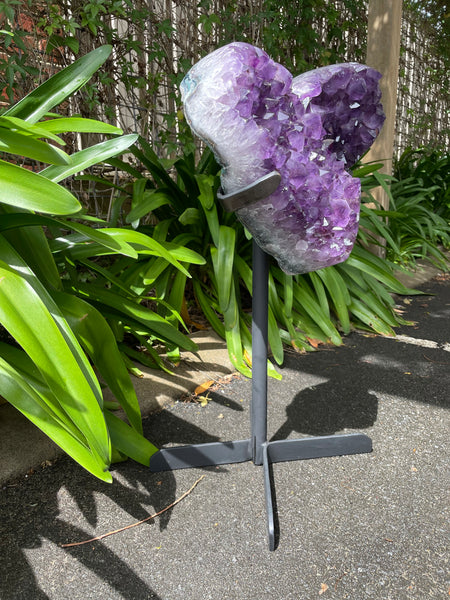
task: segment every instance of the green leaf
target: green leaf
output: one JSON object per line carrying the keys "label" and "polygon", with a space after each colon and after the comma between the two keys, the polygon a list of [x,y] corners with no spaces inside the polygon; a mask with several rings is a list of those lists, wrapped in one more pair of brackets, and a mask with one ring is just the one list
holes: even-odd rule
{"label": "green leaf", "polygon": [[283,346],[278,326],[272,310],[269,305],[268,314],[268,340],[270,345],[270,349],[275,360],[280,366],[283,362],[284,356]]}
{"label": "green leaf", "polygon": [[225,340],[225,329],[223,324],[218,317],[216,313],[211,306],[211,300],[203,291],[200,283],[197,279],[193,279],[193,285],[195,297],[199,304],[205,316],[212,327],[217,334]]}
{"label": "green leaf", "polygon": [[[16,250],[28,266],[47,287],[51,289],[57,289],[62,287],[59,273],[53,256],[50,250],[48,239],[41,227],[19,227],[3,234],[8,241]],[[22,213],[20,209],[4,204],[0,206],[0,232],[9,219],[13,217],[13,210],[20,221],[20,215],[26,215],[31,214],[26,212]]]}
{"label": "green leaf", "polygon": [[371,275],[386,285],[392,291],[401,294],[412,295],[420,292],[407,288],[392,275],[391,271],[386,267],[385,263],[367,251],[355,245],[351,254],[345,264],[356,268]]}
{"label": "green leaf", "polygon": [[354,315],[373,330],[383,335],[391,336],[395,335],[394,331],[373,311],[366,305],[355,298],[354,297],[349,308]]}
{"label": "green leaf", "polygon": [[[38,368],[50,389],[59,400],[65,411],[75,424],[79,425],[91,448],[96,451],[105,463],[109,464],[110,454],[108,435],[98,400],[78,364],[54,319],[37,293],[25,279],[5,263],[0,260],[0,321],[10,334],[24,349]],[[21,302],[16,302],[20,296]]]}
{"label": "green leaf", "polygon": [[34,138],[45,138],[50,139],[61,145],[65,145],[65,142],[52,132],[47,131],[39,125],[33,124],[15,117],[0,116],[0,127],[23,133]]}
{"label": "green leaf", "polygon": [[159,449],[150,442],[139,433],[130,427],[115,415],[109,411],[105,409],[105,417],[114,447],[124,454],[145,466],[149,466],[150,458]]}
{"label": "green leaf", "polygon": [[141,172],[134,168],[127,162],[124,161],[117,158],[110,158],[105,162],[108,164],[119,170],[123,171],[127,173],[133,177],[138,178],[142,177]]}
{"label": "green leaf", "polygon": [[115,235],[115,230],[107,228],[97,229],[72,221],[65,221],[61,220],[60,222],[68,228],[80,233],[85,239],[89,239],[116,252],[132,258],[137,258],[138,255],[134,248],[126,241]]}
{"label": "green leaf", "polygon": [[316,272],[317,274],[322,280],[327,289],[338,318],[340,322],[342,329],[345,334],[349,333],[351,328],[350,323],[348,307],[351,301],[349,292],[343,279],[334,267],[327,267]]}
{"label": "green leaf", "polygon": [[67,132],[109,134],[122,134],[123,132],[120,128],[94,119],[77,117],[50,119],[39,123],[39,129],[50,134],[58,134]]}
{"label": "green leaf", "polygon": [[219,245],[220,225],[218,217],[217,208],[215,202],[215,183],[217,180],[216,176],[199,174],[194,176],[200,191],[198,198],[203,209],[206,217],[212,239],[217,248]]}
{"label": "green leaf", "polygon": [[142,433],[141,413],[136,394],[116,343],[115,338],[108,324],[99,311],[88,303],[77,297],[61,292],[52,295],[74,333],[100,373],[106,383],[123,408],[131,424],[138,432]]}
{"label": "green leaf", "polygon": [[20,256],[6,240],[0,235],[0,255],[4,262],[11,266],[12,265],[19,271],[24,281],[26,281],[38,295],[53,318],[79,366],[85,378],[88,382],[95,395],[100,406],[101,406],[103,401],[100,386],[96,378],[88,360],[67,323],[62,317],[58,308],[54,302],[46,288]]}
{"label": "green leaf", "polygon": [[199,225],[201,222],[200,216],[199,209],[193,207],[189,207],[182,213],[178,219],[181,224],[186,226],[187,225]]}
{"label": "green leaf", "polygon": [[163,340],[194,352],[197,350],[197,346],[191,339],[180,332],[163,318],[152,311],[124,297],[107,290],[91,285],[77,284],[75,291],[83,297],[105,305],[115,309],[118,313],[129,317],[145,325],[157,336]]}
{"label": "green leaf", "polygon": [[228,304],[225,310],[221,309],[223,315],[225,328],[226,330],[230,330],[234,328],[236,324],[239,320],[239,309],[238,300],[236,294],[234,280],[232,280],[231,285],[230,292],[230,296]]}
{"label": "green leaf", "polygon": [[58,148],[47,143],[37,140],[30,136],[0,128],[0,151],[30,158],[41,162],[59,165],[65,165],[69,164],[69,156],[64,152]]}
{"label": "green leaf", "polygon": [[[168,300],[168,305],[179,314],[181,311],[185,292],[186,284],[186,275],[181,272],[177,272],[173,280],[173,281]],[[175,317],[173,316],[166,316],[167,320],[173,322]]]}
{"label": "green leaf", "polygon": [[294,283],[294,302],[300,312],[303,309],[335,345],[339,345],[342,344],[342,339],[331,321],[319,306],[310,289],[304,281],[302,277],[298,275],[297,279],[297,283]]}
{"label": "green leaf", "polygon": [[383,163],[374,163],[370,164],[366,164],[360,167],[353,170],[352,173],[353,177],[356,177],[361,178],[368,175],[373,173],[383,167]]}
{"label": "green leaf", "polygon": [[225,338],[227,343],[228,353],[231,361],[237,370],[246,376],[251,378],[251,370],[245,364],[243,358],[242,343],[239,318],[232,329],[225,330]]}
{"label": "green leaf", "polygon": [[3,395],[7,401],[21,412],[47,435],[69,455],[91,473],[105,482],[112,483],[112,477],[108,470],[108,464],[102,461],[78,438],[66,430],[62,425],[60,420],[56,417],[42,400],[37,392],[32,388],[24,377],[0,356],[0,387]]}
{"label": "green leaf", "polygon": [[138,136],[133,134],[130,134],[111,139],[100,143],[75,153],[71,155],[69,164],[64,166],[50,166],[40,172],[41,175],[54,182],[58,182],[76,173],[124,152],[135,142]]}
{"label": "green leaf", "polygon": [[320,306],[325,315],[329,318],[330,316],[330,311],[328,299],[325,290],[324,286],[318,274],[314,272],[309,273],[309,277],[311,281]]}
{"label": "green leaf", "polygon": [[[17,213],[13,214],[5,215],[0,223],[0,232],[12,228],[22,228],[36,225],[52,227],[57,226],[66,228],[75,231],[81,235],[80,242],[84,244],[86,240],[91,240],[114,251],[123,254],[132,258],[137,258],[138,254],[131,246],[122,240],[114,238],[114,234],[110,235],[110,229],[95,229],[77,222],[51,218],[38,215],[31,213]],[[75,238],[71,238],[73,242]]]}
{"label": "green leaf", "polygon": [[284,313],[288,318],[292,316],[293,300],[293,279],[291,275],[284,273],[283,284],[284,311]]}
{"label": "green leaf", "polygon": [[33,123],[37,122],[49,111],[86,84],[86,83],[106,60],[110,54],[111,50],[111,46],[104,45],[98,48],[79,59],[50,78],[12,107],[5,112],[3,116],[11,116],[20,118]]}
{"label": "green leaf", "polygon": [[76,438],[81,440],[84,445],[88,448],[88,444],[84,435],[70,419],[59,402],[58,398],[52,393],[39,370],[28,355],[19,347],[8,343],[0,342],[0,354],[5,361],[18,372],[21,377],[24,377],[27,382],[40,397],[46,409],[55,419],[59,420],[61,427],[63,427]]}
{"label": "green leaf", "polygon": [[40,175],[18,166],[0,160],[0,202],[29,210],[51,214],[64,215],[76,213],[81,209],[81,205],[75,197],[66,189]]}
{"label": "green leaf", "polygon": [[142,233],[130,229],[120,228],[109,228],[98,230],[107,235],[117,242],[123,243],[127,245],[132,245],[139,253],[149,253],[163,258],[182,272],[188,277],[191,277],[186,268],[174,258],[174,253],[169,249],[167,249],[167,244],[162,244],[150,237]]}
{"label": "green leaf", "polygon": [[145,190],[139,203],[135,205],[126,217],[126,222],[131,223],[137,220],[158,208],[165,205],[170,205],[171,199],[171,194],[160,189],[154,189],[152,190]]}
{"label": "green leaf", "polygon": [[217,250],[211,247],[211,252],[218,289],[219,303],[222,311],[226,311],[231,301],[231,291],[233,275],[233,268],[235,248],[236,233],[234,229],[224,226],[220,226],[219,231],[219,243]]}
{"label": "green leaf", "polygon": [[133,153],[149,171],[157,183],[166,188],[170,191],[171,199],[171,203],[180,214],[185,207],[187,199],[186,195],[177,185],[166,171],[163,165],[151,146],[145,139],[140,136],[139,139],[139,143],[144,151],[142,151],[134,144],[131,149]]}
{"label": "green leaf", "polygon": [[161,246],[165,248],[171,254],[173,258],[179,261],[193,264],[202,265],[206,263],[206,260],[198,253],[193,250],[182,245],[176,241],[177,237],[173,242],[160,242]]}
{"label": "green leaf", "polygon": [[193,171],[195,167],[193,160],[187,160],[193,158],[191,154],[191,156],[179,159],[175,162],[175,166],[177,173],[179,177],[179,183],[180,187],[185,189],[187,194],[190,199],[196,198],[198,194],[198,187],[195,180],[195,175],[193,178]]}

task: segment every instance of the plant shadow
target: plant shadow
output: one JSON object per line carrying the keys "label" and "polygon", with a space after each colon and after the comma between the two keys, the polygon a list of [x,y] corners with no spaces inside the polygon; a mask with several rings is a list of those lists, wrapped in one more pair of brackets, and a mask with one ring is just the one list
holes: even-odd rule
{"label": "plant shadow", "polygon": [[286,420],[273,435],[271,440],[279,440],[288,438],[294,432],[315,436],[327,436],[350,429],[367,429],[375,423],[378,411],[378,401],[375,394],[361,390],[357,395],[349,394],[343,386],[337,389],[335,382],[329,381],[305,389],[296,395],[293,400],[286,408]]}
{"label": "plant shadow", "polygon": [[[84,542],[118,528],[118,518],[123,526],[143,520],[169,507],[176,499],[176,481],[173,472],[153,473],[146,467],[130,460],[113,466],[111,470],[114,481],[111,485],[96,479],[67,457],[62,457],[53,465],[37,472],[23,480],[3,485],[0,503],[3,517],[0,524],[0,536],[2,540],[2,561],[0,569],[0,597],[10,600],[29,598],[42,600],[49,597],[41,587],[44,574],[40,565],[35,566],[34,559],[43,560],[37,554],[29,561],[29,550],[42,549],[42,557],[49,553],[49,542],[59,548],[66,544]],[[111,549],[111,545],[102,540],[63,548],[63,552],[68,554],[91,572],[93,579],[100,579],[117,591],[126,599],[156,599],[160,598],[135,571]],[[194,438],[212,442],[219,439],[167,413],[162,418],[159,442],[175,441],[188,444]],[[169,508],[155,519],[147,520],[138,526],[149,530],[139,533],[144,536],[153,534],[148,528],[157,526],[161,532],[168,526],[173,508]],[[56,567],[55,577],[64,579],[64,566]],[[151,419],[145,419],[144,423],[148,430]]]}

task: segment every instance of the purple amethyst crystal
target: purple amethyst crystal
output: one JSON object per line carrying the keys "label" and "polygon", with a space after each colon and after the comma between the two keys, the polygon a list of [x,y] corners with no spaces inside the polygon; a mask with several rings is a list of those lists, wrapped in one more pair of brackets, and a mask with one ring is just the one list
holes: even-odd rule
{"label": "purple amethyst crystal", "polygon": [[293,78],[284,67],[270,59],[265,52],[249,44],[236,42],[220,48],[199,61],[187,74],[181,85],[186,117],[193,131],[211,147],[223,168],[221,175],[222,188],[226,194],[236,191],[275,169],[281,174],[280,187],[266,199],[239,209],[236,215],[264,250],[275,257],[283,270],[291,274],[309,272],[341,262],[348,258],[357,235],[360,198],[360,181],[347,171],[369,148],[382,126],[384,119],[378,83],[381,75],[372,68],[356,63],[349,63],[320,68]]}

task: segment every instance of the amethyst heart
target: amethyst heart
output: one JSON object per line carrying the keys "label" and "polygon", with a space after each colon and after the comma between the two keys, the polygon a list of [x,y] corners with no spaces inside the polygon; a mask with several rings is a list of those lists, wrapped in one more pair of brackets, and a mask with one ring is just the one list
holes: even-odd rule
{"label": "amethyst heart", "polygon": [[236,212],[239,219],[265,251],[274,256],[283,270],[291,274],[309,272],[341,262],[348,258],[356,238],[358,228],[360,195],[360,179],[352,177],[348,170],[370,146],[381,128],[385,118],[380,100],[381,94],[378,84],[381,75],[372,68],[356,63],[348,63],[323,67],[293,78],[283,66],[273,61],[264,51],[245,43],[235,42],[215,51],[199,61],[184,78],[181,88],[186,118],[193,131],[211,147],[222,167],[221,178],[223,191],[228,194],[248,185],[274,169],[282,175],[279,188],[268,198],[242,208]]}

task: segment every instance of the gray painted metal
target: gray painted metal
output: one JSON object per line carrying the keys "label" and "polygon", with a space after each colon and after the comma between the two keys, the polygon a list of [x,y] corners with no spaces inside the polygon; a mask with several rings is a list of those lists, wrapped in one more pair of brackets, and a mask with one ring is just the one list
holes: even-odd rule
{"label": "gray painted metal", "polygon": [[252,293],[252,391],[251,418],[253,457],[254,464],[259,465],[263,464],[263,445],[267,440],[267,366],[268,344],[268,284],[269,262],[268,256],[257,244],[253,242],[253,270]]}
{"label": "gray painted metal", "polygon": [[152,472],[156,472],[188,468],[212,466],[226,464],[244,462],[251,460],[252,456],[251,451],[251,439],[237,441],[205,443],[169,448],[163,448],[151,457],[149,467]]}
{"label": "gray painted metal", "polygon": [[217,197],[227,212],[232,212],[266,198],[276,191],[281,181],[281,176],[277,171],[273,171],[257,180],[252,184],[232,193],[224,195],[219,191]]}
{"label": "gray painted metal", "polygon": [[312,437],[273,441],[268,444],[268,452],[271,463],[318,458],[347,455],[363,453],[368,453],[372,451],[372,443],[370,438],[364,434],[354,433],[348,434]]}
{"label": "gray painted metal", "polygon": [[[255,465],[263,465],[263,469],[269,548],[272,552],[276,548],[274,496],[270,476],[270,463],[365,453],[372,452],[372,443],[370,438],[364,434],[347,434],[272,441],[267,441],[267,365],[268,343],[268,294],[269,256],[253,241],[252,338],[252,392],[251,415],[251,439],[229,442],[216,442],[161,449],[151,457],[149,468],[154,472],[197,467],[211,466],[242,462],[253,460]],[[273,172],[251,185],[229,196],[217,196],[226,207],[241,206],[261,199],[271,194],[279,185],[280,177],[277,172]]]}

